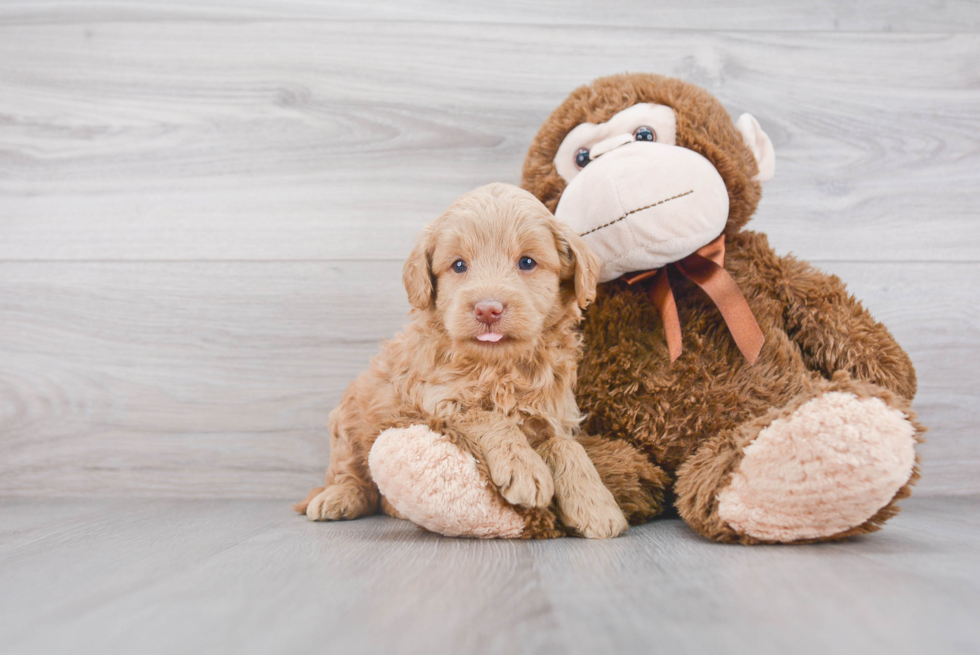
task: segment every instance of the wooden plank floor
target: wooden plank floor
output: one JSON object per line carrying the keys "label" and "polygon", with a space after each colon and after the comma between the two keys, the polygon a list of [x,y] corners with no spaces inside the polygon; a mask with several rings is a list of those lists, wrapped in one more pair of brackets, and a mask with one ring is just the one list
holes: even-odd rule
{"label": "wooden plank floor", "polygon": [[508,653],[865,653],[977,653],[980,643],[980,497],[910,499],[904,512],[879,533],[840,544],[770,547],[723,546],[701,540],[676,518],[630,529],[625,537],[602,542],[574,539],[532,542],[453,540],[426,533],[404,521],[381,517],[331,524],[314,524],[292,514],[284,501],[149,501],[8,499],[0,501],[0,652],[13,654],[218,653]]}

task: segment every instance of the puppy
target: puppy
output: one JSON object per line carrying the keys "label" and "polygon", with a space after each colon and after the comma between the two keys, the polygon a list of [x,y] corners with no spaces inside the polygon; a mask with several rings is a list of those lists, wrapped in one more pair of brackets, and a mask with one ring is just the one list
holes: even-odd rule
{"label": "puppy", "polygon": [[406,331],[385,344],[368,369],[350,386],[330,419],[331,455],[324,488],[315,489],[295,508],[313,520],[351,519],[383,510],[395,516],[369,475],[368,455],[378,434],[389,428],[422,424],[450,439],[485,463],[491,479],[508,503],[529,508],[545,508],[556,498],[558,514],[566,526],[587,537],[613,537],[625,531],[628,523],[575,437],[581,418],[573,393],[582,340],[576,329],[582,310],[594,297],[600,263],[580,238],[528,192],[507,184],[490,184],[460,197],[443,215],[426,227],[404,266],[403,281],[413,308]]}

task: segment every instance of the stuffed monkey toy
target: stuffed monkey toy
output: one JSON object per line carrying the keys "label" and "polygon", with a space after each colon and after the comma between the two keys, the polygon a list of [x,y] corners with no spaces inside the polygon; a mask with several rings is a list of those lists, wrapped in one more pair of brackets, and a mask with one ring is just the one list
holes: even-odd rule
{"label": "stuffed monkey toy", "polygon": [[[577,400],[587,417],[580,440],[631,524],[647,522],[672,502],[683,520],[703,537],[724,543],[794,543],[833,540],[875,531],[894,514],[918,476],[915,447],[923,431],[910,408],[917,384],[911,361],[884,326],[876,322],[840,281],[791,256],[777,256],[764,235],[745,229],[775,168],[773,145],[754,117],[745,113],[734,123],[718,99],[693,84],[652,74],[624,74],[599,79],[574,91],[548,118],[529,147],[521,184],[583,237],[602,262],[596,302],[586,311],[583,326],[585,349],[578,373]],[[465,536],[550,537],[575,533],[562,520],[561,506],[538,510],[507,506],[473,459],[447,442],[427,445],[401,431],[380,436],[370,459],[372,473],[393,512],[438,533]]]}

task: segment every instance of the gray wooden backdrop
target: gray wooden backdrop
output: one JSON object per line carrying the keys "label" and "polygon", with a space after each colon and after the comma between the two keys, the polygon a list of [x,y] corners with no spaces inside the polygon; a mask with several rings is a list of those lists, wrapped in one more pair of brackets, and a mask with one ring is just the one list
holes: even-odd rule
{"label": "gray wooden backdrop", "polygon": [[752,227],[767,232],[779,252],[791,251],[842,277],[908,349],[920,373],[917,409],[930,428],[920,494],[980,492],[979,292],[980,11],[976,2],[688,1],[486,3],[230,0],[0,2],[0,494],[202,497],[298,497],[320,479],[328,457],[327,414],[382,339],[398,330],[407,311],[399,270],[415,233],[462,192],[491,181],[517,182],[524,152],[540,123],[571,89],[597,76],[624,71],[658,71],[698,83],[719,96],[733,114],[750,110],[773,138],[779,163]]}

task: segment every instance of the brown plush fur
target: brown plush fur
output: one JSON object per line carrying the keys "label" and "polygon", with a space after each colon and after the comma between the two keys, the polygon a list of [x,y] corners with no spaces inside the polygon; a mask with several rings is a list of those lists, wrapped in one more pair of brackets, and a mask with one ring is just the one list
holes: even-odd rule
{"label": "brown plush fur", "polygon": [[597,468],[603,483],[612,493],[617,502],[631,525],[641,524],[655,517],[661,513],[665,499],[665,491],[670,485],[671,479],[662,469],[651,462],[639,451],[627,442],[582,435],[578,440],[583,445],[592,462],[601,462],[602,466]]}
{"label": "brown plush fur", "polygon": [[[579,511],[575,520],[565,522],[584,533],[609,531],[624,520],[611,496],[604,507],[595,504],[605,491],[584,450],[572,439],[581,420],[573,392],[582,339],[576,329],[582,309],[593,298],[599,264],[581,240],[527,192],[508,185],[489,185],[464,196],[426,229],[404,267],[404,283],[414,310],[406,331],[385,344],[367,371],[350,386],[330,419],[331,457],[324,488],[316,489],[295,508],[315,520],[351,519],[378,511],[381,499],[368,469],[367,456],[377,436],[385,429],[425,423],[476,456],[505,499],[518,507],[548,508],[557,487],[557,506]],[[505,310],[492,330],[504,334],[503,340],[491,344],[476,338],[490,329],[474,316],[475,303],[492,299],[501,302]],[[531,535],[557,536],[553,517],[528,512]],[[530,256],[537,264],[532,270],[519,270],[518,260]],[[452,268],[455,261],[464,260],[468,269],[460,273]]]}
{"label": "brown plush fur", "polygon": [[[741,288],[767,339],[756,364],[750,367],[736,347],[716,307],[698,287],[680,276],[672,277],[684,340],[683,355],[671,364],[661,321],[645,290],[614,281],[600,285],[595,304],[587,311],[584,324],[585,352],[579,370],[578,401],[588,416],[589,452],[600,474],[627,513],[643,508],[633,519],[644,520],[658,512],[674,478],[679,512],[700,534],[719,541],[756,542],[735,532],[716,517],[716,496],[740,461],[742,449],[761,428],[831,384],[862,396],[875,396],[911,415],[909,404],[917,388],[912,362],[892,337],[846,290],[841,281],[791,257],[776,256],[764,235],[742,230],[761,197],[760,185],[751,180],[758,167],[722,105],[704,90],[676,79],[638,74],[606,77],[575,91],[551,114],[532,143],[524,167],[522,185],[554,211],[565,185],[554,166],[555,153],[567,133],[580,122],[602,122],[627,107],[643,101],[671,106],[677,115],[677,144],[699,152],[715,165],[727,186],[730,199],[726,267]],[[894,502],[908,494],[917,472],[894,500],[863,525],[827,538],[832,539],[873,531],[898,510]],[[633,458],[630,465],[610,450],[615,442],[629,444],[659,469],[642,468]],[[614,480],[646,480],[637,488]]]}

